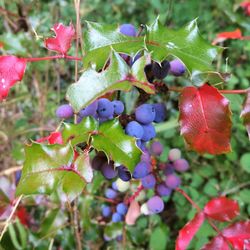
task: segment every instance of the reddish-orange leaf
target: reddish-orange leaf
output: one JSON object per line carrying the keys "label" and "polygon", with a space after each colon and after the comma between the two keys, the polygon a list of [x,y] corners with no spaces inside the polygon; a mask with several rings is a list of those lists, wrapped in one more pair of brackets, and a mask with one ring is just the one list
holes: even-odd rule
{"label": "reddish-orange leaf", "polygon": [[217,35],[213,42],[213,44],[218,44],[216,43],[222,42],[229,39],[241,39],[243,38],[242,33],[240,29],[236,29],[236,30],[228,32],[222,32],[218,34]]}
{"label": "reddish-orange leaf", "polygon": [[14,56],[0,56],[0,101],[6,98],[8,94],[10,88],[17,82],[22,80],[25,71],[26,65],[26,60],[21,58],[18,58]]}
{"label": "reddish-orange leaf", "polygon": [[201,250],[230,250],[230,248],[226,240],[223,236],[217,235],[219,236],[214,237],[211,242],[210,242],[203,246]]}
{"label": "reddish-orange leaf", "polygon": [[241,117],[243,118],[243,121],[246,127],[248,134],[250,140],[250,90],[249,90],[246,97],[243,107],[243,109],[241,113]]}
{"label": "reddish-orange leaf", "polygon": [[191,87],[185,87],[181,94],[179,103],[180,115],[179,119],[181,128],[181,133],[189,147],[199,153],[221,154],[229,152],[231,149],[230,143],[231,127],[232,126],[231,119],[231,112],[229,106],[229,101],[221,95],[217,89],[205,83],[201,88]]}
{"label": "reddish-orange leaf", "polygon": [[52,29],[55,32],[56,36],[57,37],[51,38],[46,38],[44,42],[47,49],[55,51],[61,54],[66,55],[71,46],[71,43],[75,35],[75,30],[72,24],[69,26],[65,26],[61,23],[57,24],[55,24]]}
{"label": "reddish-orange leaf", "polygon": [[223,197],[218,197],[220,198],[215,198],[209,201],[204,208],[204,212],[206,215],[207,216],[215,220],[222,221],[222,222],[229,221],[236,217],[239,213],[239,206],[237,202],[237,201]]}
{"label": "reddish-orange leaf", "polygon": [[205,216],[203,212],[196,214],[194,218],[185,225],[179,232],[178,239],[177,237],[175,248],[177,250],[183,250],[187,249],[188,246],[195,235],[199,229],[202,225],[205,219]]}
{"label": "reddish-orange leaf", "polygon": [[243,1],[240,5],[244,10],[246,15],[249,16],[250,16],[250,1]]}

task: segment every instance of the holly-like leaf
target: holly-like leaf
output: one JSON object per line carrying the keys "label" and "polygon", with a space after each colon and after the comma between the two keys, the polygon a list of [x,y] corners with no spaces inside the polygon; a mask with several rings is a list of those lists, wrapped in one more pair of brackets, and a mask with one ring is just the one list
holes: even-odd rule
{"label": "holly-like leaf", "polygon": [[178,239],[177,237],[175,248],[177,250],[186,250],[191,241],[195,235],[202,225],[205,219],[205,216],[203,212],[199,212],[201,213],[197,213],[194,218],[185,225],[179,232]]}
{"label": "holly-like leaf", "polygon": [[247,93],[247,94],[243,107],[241,114],[241,118],[243,118],[244,125],[246,126],[247,132],[250,140],[250,89]]}
{"label": "holly-like leaf", "polygon": [[91,22],[87,22],[86,31],[84,35],[85,47],[85,51],[86,55],[83,60],[84,64],[87,65],[91,62],[95,64],[97,69],[101,69],[107,60],[110,52],[110,47],[114,48],[118,52],[127,53],[125,54],[135,55],[140,49],[144,47],[144,37],[133,37],[124,35],[119,32],[119,26],[115,24],[113,25],[108,25]]}
{"label": "holly-like leaf", "polygon": [[211,200],[206,204],[204,208],[204,212],[206,215],[207,216],[213,219],[224,222],[227,221],[229,221],[236,217],[239,213],[239,206],[237,201],[223,197],[218,197],[220,198],[215,198]]}
{"label": "holly-like leaf", "polygon": [[0,56],[0,101],[1,101],[6,98],[9,92],[9,89],[17,82],[22,80],[26,67],[26,60],[22,58],[20,58],[13,56]]}
{"label": "holly-like leaf", "polygon": [[165,59],[169,55],[171,55],[179,58],[186,66],[191,75],[194,73],[201,72],[214,71],[212,66],[212,62],[218,54],[222,49],[218,47],[213,46],[208,43],[200,36],[199,31],[197,25],[196,19],[192,21],[182,28],[178,30],[172,30],[167,28],[160,23],[158,17],[153,24],[147,28],[146,43],[147,49],[152,52],[152,58],[157,61],[160,62]]}
{"label": "holly-like leaf", "polygon": [[74,156],[74,152],[70,144],[64,145],[60,145],[56,144],[52,145],[47,145],[34,143],[31,145],[26,146],[25,151],[26,159],[22,171],[22,175],[19,184],[17,188],[16,195],[20,195],[22,194],[26,195],[35,194],[50,194],[57,190],[60,190],[67,195],[69,200],[73,200],[76,196],[80,194],[85,185],[86,181],[82,174],[85,170],[83,171],[85,162],[81,167],[79,163],[76,169],[73,163]]}
{"label": "holly-like leaf", "polygon": [[232,126],[231,119],[231,112],[229,106],[229,101],[219,93],[217,89],[205,83],[201,88],[190,87],[186,87],[181,94],[179,103],[180,115],[179,119],[181,128],[181,133],[184,137],[186,142],[190,148],[200,153],[221,154],[229,152],[231,149],[230,143],[231,127]]}
{"label": "holly-like leaf", "polygon": [[132,71],[135,75],[130,75],[130,69],[124,60],[120,56],[117,52],[112,51],[111,56],[111,61],[109,66],[106,70],[101,72],[97,72],[92,69],[87,69],[82,75],[78,81],[70,86],[67,91],[66,97],[69,101],[76,112],[78,112],[98,98],[109,92],[117,90],[127,91],[131,90],[132,86],[134,85],[143,89],[150,94],[154,93],[154,89],[153,85],[147,82],[144,72],[144,62],[146,62],[146,59],[142,58],[133,66]]}
{"label": "holly-like leaf", "polygon": [[66,142],[71,141],[71,143],[73,146],[80,143],[87,142],[89,139],[91,131],[92,132],[96,130],[97,130],[97,121],[92,117],[85,117],[80,123],[76,124],[68,123],[64,123],[64,128],[62,132],[63,141],[66,143]]}
{"label": "holly-like leaf", "polygon": [[250,221],[240,221],[242,222],[237,222],[223,230],[222,232],[223,236],[227,238],[228,241],[232,244],[234,249],[237,250],[239,250],[250,249]]}
{"label": "holly-like leaf", "polygon": [[134,168],[140,159],[141,152],[136,145],[136,141],[133,137],[126,135],[123,129],[120,124],[118,119],[114,119],[109,121],[108,121],[101,124],[98,131],[95,135],[92,135],[92,146],[99,151],[102,151],[117,164],[126,166],[133,173]]}
{"label": "holly-like leaf", "polygon": [[50,50],[52,50],[64,55],[66,55],[71,46],[71,43],[75,35],[75,30],[72,24],[68,25],[70,26],[65,26],[61,23],[57,23],[59,24],[55,24],[51,30],[53,30],[56,35],[56,37],[50,38],[45,39],[44,43],[46,48]]}
{"label": "holly-like leaf", "polygon": [[203,246],[201,250],[230,250],[230,248],[226,240],[223,236],[217,235],[219,236],[214,237],[211,242],[210,242]]}

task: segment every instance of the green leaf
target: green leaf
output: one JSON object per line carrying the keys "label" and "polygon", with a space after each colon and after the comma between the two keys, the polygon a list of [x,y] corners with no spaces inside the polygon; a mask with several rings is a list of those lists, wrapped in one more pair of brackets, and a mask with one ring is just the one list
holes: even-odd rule
{"label": "green leaf", "polygon": [[109,67],[105,70],[101,72],[97,72],[92,69],[87,69],[82,75],[78,81],[70,86],[67,91],[66,96],[75,111],[78,112],[98,98],[109,92],[116,91],[114,90],[130,91],[133,85],[143,89],[145,91],[150,94],[154,94],[154,87],[152,84],[148,83],[144,72],[144,68],[147,60],[146,56],[143,57],[134,64],[130,73],[130,69],[124,60],[120,56],[119,54],[112,50],[111,53],[111,61]]}
{"label": "green leaf", "polygon": [[136,139],[132,137],[125,134],[123,129],[120,124],[118,119],[115,119],[108,121],[101,124],[97,134],[92,136],[92,146],[99,151],[104,151],[106,155],[114,160],[116,164],[125,165],[132,173],[135,166],[140,160],[141,152],[136,145]]}
{"label": "green leaf", "polygon": [[64,142],[68,142],[70,139],[72,146],[73,146],[80,143],[88,141],[90,136],[90,132],[95,131],[97,128],[97,121],[92,117],[85,117],[80,123],[76,124],[68,123],[64,123],[64,128],[62,134],[63,140]]}
{"label": "green leaf", "polygon": [[240,164],[244,170],[248,173],[250,173],[250,153],[246,153],[242,155],[240,159]]}
{"label": "green leaf", "polygon": [[167,228],[163,226],[155,228],[150,237],[150,249],[155,250],[162,250],[166,249],[167,243],[169,236],[168,237],[169,232],[168,228]]}
{"label": "green leaf", "polygon": [[222,49],[216,46],[213,46],[208,43],[200,36],[196,21],[196,19],[192,21],[182,28],[178,30],[172,30],[167,28],[161,24],[157,18],[155,22],[147,28],[146,43],[148,51],[152,52],[152,58],[157,61],[160,62],[165,59],[169,54],[180,59],[186,66],[191,75],[193,74],[197,74],[197,72],[202,72],[213,71],[212,62],[218,54]]}
{"label": "green leaf", "polygon": [[123,227],[123,223],[119,222],[117,223],[108,224],[105,228],[104,231],[104,235],[109,237],[109,238],[113,239],[122,234]]}
{"label": "green leaf", "polygon": [[95,63],[97,69],[102,68],[106,61],[109,55],[111,46],[118,52],[127,53],[125,54],[135,55],[140,49],[144,47],[144,41],[143,37],[136,37],[126,36],[119,32],[119,27],[117,24],[111,25],[101,24],[93,22],[87,22],[86,31],[84,35],[85,47],[85,51],[86,55],[83,61],[86,66],[91,62]]}
{"label": "green leaf", "polygon": [[26,145],[25,151],[26,159],[22,171],[22,175],[19,184],[17,188],[16,195],[20,195],[22,194],[26,195],[35,194],[50,194],[55,191],[60,190],[65,193],[70,201],[80,194],[85,185],[85,180],[82,174],[82,167],[78,169],[72,167],[73,160],[74,156],[73,148],[70,144],[64,145],[46,145],[35,143],[31,145]]}

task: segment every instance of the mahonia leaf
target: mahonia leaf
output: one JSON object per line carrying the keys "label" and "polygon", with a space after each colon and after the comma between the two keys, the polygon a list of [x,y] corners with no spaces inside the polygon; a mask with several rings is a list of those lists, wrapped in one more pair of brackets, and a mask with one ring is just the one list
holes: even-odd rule
{"label": "mahonia leaf", "polygon": [[99,151],[102,151],[117,164],[126,166],[133,173],[134,168],[140,159],[141,152],[136,145],[136,140],[132,137],[125,134],[123,129],[120,124],[118,119],[115,119],[108,121],[101,124],[98,130],[92,137],[92,146]]}
{"label": "mahonia leaf", "polygon": [[22,80],[26,67],[26,60],[22,58],[20,58],[13,56],[0,56],[0,101],[1,101],[6,98],[9,92],[9,89],[17,82]]}
{"label": "mahonia leaf", "polygon": [[[117,90],[127,91],[131,90],[132,86],[134,85],[143,89],[147,92],[153,94],[154,92],[154,86],[146,81],[146,77],[144,73],[144,61],[146,64],[146,58],[141,58],[132,68],[132,73],[130,73],[130,69],[124,60],[120,57],[118,53],[112,51],[110,65],[106,70],[101,72],[97,72],[91,68],[86,70],[82,75],[78,81],[70,86],[67,91],[66,97],[76,112],[78,112],[98,98],[109,92]],[[134,73],[135,75],[131,74]]]}
{"label": "mahonia leaf", "polygon": [[228,32],[222,32],[218,34],[217,35],[213,42],[213,44],[217,44],[218,43],[226,41],[224,40],[233,39],[241,39],[243,37],[242,34],[241,30],[237,28],[236,30]]}
{"label": "mahonia leaf", "polygon": [[66,55],[71,46],[71,43],[75,35],[75,30],[72,24],[69,25],[71,26],[65,26],[61,23],[57,24],[55,24],[52,29],[56,35],[56,37],[50,38],[45,39],[44,43],[46,48],[50,50],[52,50],[64,55]]}
{"label": "mahonia leaf", "polygon": [[22,175],[19,184],[17,188],[16,195],[45,194],[51,194],[55,191],[60,190],[65,193],[70,201],[80,194],[85,185],[86,181],[83,175],[85,172],[85,162],[77,163],[77,169],[73,162],[74,158],[74,152],[72,147],[70,144],[64,145],[60,145],[56,144],[52,145],[47,145],[35,143],[26,146],[25,151],[26,159],[22,171]]}
{"label": "mahonia leaf", "polygon": [[243,109],[241,113],[241,118],[243,118],[244,125],[246,126],[247,132],[250,140],[250,90],[248,90],[247,94],[243,107]]}
{"label": "mahonia leaf", "polygon": [[125,54],[135,55],[140,49],[144,47],[144,41],[143,37],[135,37],[127,36],[119,32],[119,26],[117,25],[101,24],[93,22],[86,22],[87,24],[86,31],[84,35],[85,49],[86,56],[84,57],[83,61],[85,65],[88,65],[90,62],[95,63],[97,69],[101,69],[103,67],[109,56],[111,46],[118,52],[127,53]]}
{"label": "mahonia leaf", "polygon": [[205,205],[204,209],[204,213],[209,217],[216,220],[221,221],[223,222],[232,220],[234,218],[238,215],[239,215],[239,206],[237,201],[223,197],[220,197],[212,199]]}
{"label": "mahonia leaf", "polygon": [[232,124],[231,119],[231,112],[229,106],[229,101],[219,93],[217,89],[205,83],[201,88],[191,87],[185,87],[181,94],[179,103],[180,115],[179,119],[181,128],[181,133],[189,147],[199,153],[221,154],[229,152],[231,149],[230,142],[231,128]]}
{"label": "mahonia leaf", "polygon": [[84,118],[83,119],[80,123],[76,124],[68,123],[64,123],[64,128],[62,132],[63,141],[66,143],[67,142],[70,140],[73,146],[80,143],[86,142],[89,140],[91,133],[92,132],[96,130],[97,130],[97,121],[92,117],[89,116]]}
{"label": "mahonia leaf", "polygon": [[219,236],[214,237],[211,242],[208,243],[201,248],[201,250],[230,250],[230,248],[226,240],[223,236],[217,235]]}
{"label": "mahonia leaf", "polygon": [[177,237],[175,248],[177,250],[186,250],[189,244],[199,229],[202,225],[205,219],[205,216],[203,212],[199,212],[201,213],[197,213],[194,218],[185,225],[179,232],[178,239]]}

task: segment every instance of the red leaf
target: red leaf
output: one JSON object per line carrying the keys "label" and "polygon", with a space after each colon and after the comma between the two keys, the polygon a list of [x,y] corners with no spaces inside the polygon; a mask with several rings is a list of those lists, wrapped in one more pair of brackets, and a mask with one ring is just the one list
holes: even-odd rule
{"label": "red leaf", "polygon": [[231,243],[233,246],[235,250],[246,250],[250,249],[250,221],[240,221],[242,222],[237,222],[227,228],[222,231],[223,236],[227,238]]}
{"label": "red leaf", "polygon": [[237,202],[237,201],[223,197],[218,197],[220,198],[215,198],[209,201],[204,208],[204,213],[209,217],[216,220],[221,221],[223,222],[232,220],[235,217],[239,214],[239,206]]}
{"label": "red leaf", "polygon": [[242,113],[241,111],[241,116],[243,119],[243,121],[246,127],[248,134],[250,140],[250,89],[247,94],[247,96],[244,103]]}
{"label": "red leaf", "polygon": [[218,34],[217,35],[213,42],[213,46],[214,45],[218,43],[222,42],[229,39],[241,39],[243,38],[242,33],[240,29],[236,29],[236,30],[229,32],[222,32]]}
{"label": "red leaf", "polygon": [[48,136],[48,140],[49,144],[63,144],[63,141],[61,132],[53,132]]}
{"label": "red leaf", "polygon": [[64,55],[66,55],[67,51],[70,49],[71,45],[71,43],[75,35],[75,30],[72,24],[69,25],[71,26],[65,26],[61,23],[57,24],[55,24],[52,29],[55,32],[56,36],[57,37],[51,38],[46,38],[44,42],[47,49],[55,51]]}
{"label": "red leaf", "polygon": [[249,16],[250,16],[250,1],[245,1],[240,4],[240,5],[244,10],[246,15]]}
{"label": "red leaf", "polygon": [[184,88],[180,97],[179,107],[180,109],[180,115],[179,119],[181,127],[181,134],[184,136],[185,140],[190,148],[200,153],[220,154],[229,152],[231,149],[230,143],[231,127],[231,112],[229,106],[229,101],[219,93],[217,89],[205,83],[201,88],[189,87]]}
{"label": "red leaf", "polygon": [[17,209],[15,213],[15,214],[19,219],[22,224],[28,226],[29,222],[29,218],[30,219],[28,214],[25,208],[26,207],[21,207]]}
{"label": "red leaf", "polygon": [[227,242],[225,238],[219,235],[215,237],[214,237],[212,241],[203,246],[201,250],[230,250],[230,247],[229,247]]}
{"label": "red leaf", "polygon": [[191,241],[199,229],[202,225],[205,219],[205,216],[203,212],[199,213],[197,213],[194,218],[185,225],[179,232],[178,239],[177,237],[175,249],[178,250],[185,250],[188,246]]}
{"label": "red leaf", "polygon": [[18,58],[14,56],[0,56],[0,101],[6,98],[8,94],[9,90],[17,81],[21,81],[23,77],[25,71],[26,65],[26,60],[21,58]]}

